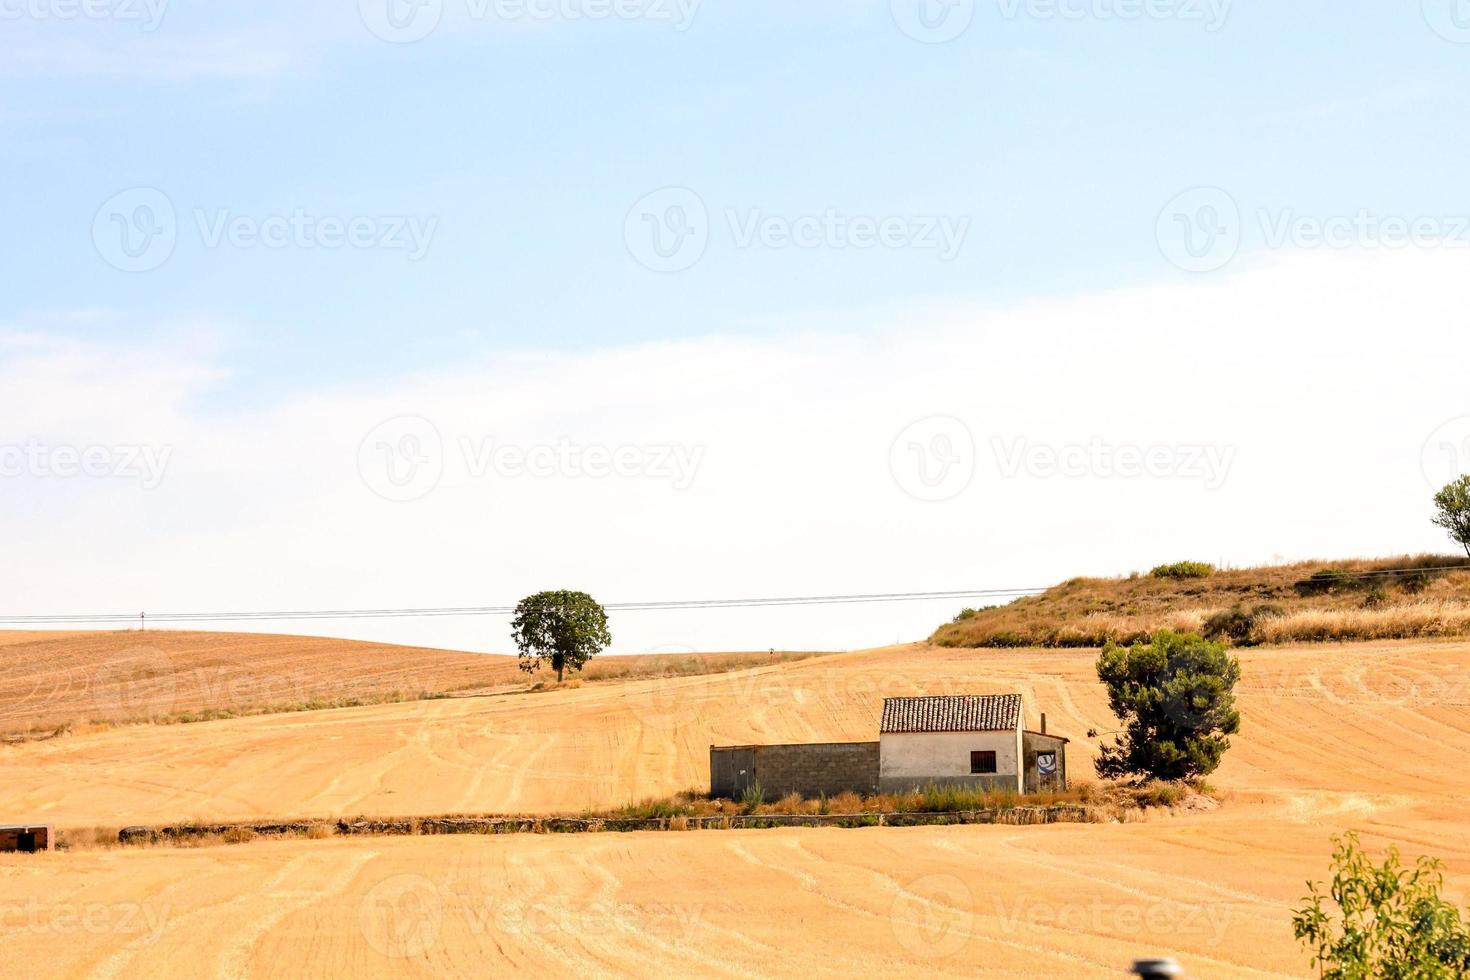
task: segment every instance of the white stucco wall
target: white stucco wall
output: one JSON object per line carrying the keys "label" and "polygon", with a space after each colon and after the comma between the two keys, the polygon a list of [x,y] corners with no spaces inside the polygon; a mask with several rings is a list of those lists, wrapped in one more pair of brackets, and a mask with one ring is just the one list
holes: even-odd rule
{"label": "white stucco wall", "polygon": [[972,778],[970,752],[975,751],[994,751],[996,755],[996,776],[1013,776],[1019,793],[1021,789],[1021,733],[1018,727],[1016,731],[961,733],[893,733],[880,735],[880,780],[942,781]]}

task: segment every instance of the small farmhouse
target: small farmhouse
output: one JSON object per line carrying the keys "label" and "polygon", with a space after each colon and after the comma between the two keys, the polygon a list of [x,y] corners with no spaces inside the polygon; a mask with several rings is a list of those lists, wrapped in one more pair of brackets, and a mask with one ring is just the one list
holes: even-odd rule
{"label": "small farmhouse", "polygon": [[880,730],[880,792],[898,792],[924,785],[963,785],[1025,793],[1065,786],[1065,738],[1046,733],[1045,715],[1041,716],[1040,732],[1025,731],[1022,723],[1023,707],[1021,694],[1007,695],[886,698]]}
{"label": "small farmhouse", "polygon": [[1023,702],[1021,694],[889,698],[884,701],[877,742],[724,746],[711,746],[711,794],[720,797],[738,798],[757,783],[768,799],[794,792],[809,798],[840,793],[901,792],[930,785],[962,785],[1027,793],[1067,786],[1065,751],[1069,740],[1046,732],[1046,715],[1040,715],[1039,731],[1026,730],[1023,725]]}

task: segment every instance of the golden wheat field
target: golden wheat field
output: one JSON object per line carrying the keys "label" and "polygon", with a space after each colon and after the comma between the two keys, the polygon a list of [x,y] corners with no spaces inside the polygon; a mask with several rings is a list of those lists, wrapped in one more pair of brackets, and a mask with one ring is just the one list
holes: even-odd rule
{"label": "golden wheat field", "polygon": [[[1470,885],[1470,772],[1470,643],[1400,641],[1242,650],[1242,731],[1213,781],[1224,797],[1218,810],[1162,815],[1131,824],[838,829],[485,837],[290,840],[195,848],[92,849],[0,859],[0,974],[7,976],[438,976],[476,974],[1123,976],[1135,956],[1176,955],[1192,976],[1306,976],[1309,963],[1292,938],[1289,914],[1310,877],[1325,877],[1331,835],[1355,828],[1373,851],[1392,843],[1447,860],[1450,896],[1463,905]],[[123,727],[0,748],[0,820],[47,821],[68,829],[190,819],[472,812],[574,812],[703,785],[710,743],[871,739],[884,695],[1022,691],[1030,724],[1045,710],[1050,730],[1071,737],[1071,772],[1086,778],[1090,753],[1084,731],[1113,727],[1087,651],[987,651],[916,646],[833,655],[715,675],[589,684],[579,688],[241,718],[187,725]]]}

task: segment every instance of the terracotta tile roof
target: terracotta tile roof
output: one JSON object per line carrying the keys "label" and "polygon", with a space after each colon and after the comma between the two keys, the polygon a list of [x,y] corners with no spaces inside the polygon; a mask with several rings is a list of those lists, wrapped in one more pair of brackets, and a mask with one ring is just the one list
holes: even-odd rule
{"label": "terracotta tile roof", "polygon": [[988,696],[946,696],[885,698],[880,732],[887,733],[998,731],[1015,729],[1019,724],[1022,706],[1022,697],[1019,693]]}

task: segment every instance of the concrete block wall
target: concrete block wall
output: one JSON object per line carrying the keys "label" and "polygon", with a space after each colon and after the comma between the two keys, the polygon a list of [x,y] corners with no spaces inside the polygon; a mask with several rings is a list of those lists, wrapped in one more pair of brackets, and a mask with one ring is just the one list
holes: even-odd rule
{"label": "concrete block wall", "polygon": [[755,755],[755,774],[767,799],[775,799],[794,791],[810,799],[824,794],[834,796],[844,792],[871,794],[877,791],[879,764],[879,742],[856,742],[759,746]]}
{"label": "concrete block wall", "polygon": [[879,761],[879,743],[875,742],[832,743],[717,747],[711,749],[712,794],[738,798],[750,782],[759,782],[766,800],[774,800],[793,792],[808,798],[852,792],[867,795],[877,792]]}

